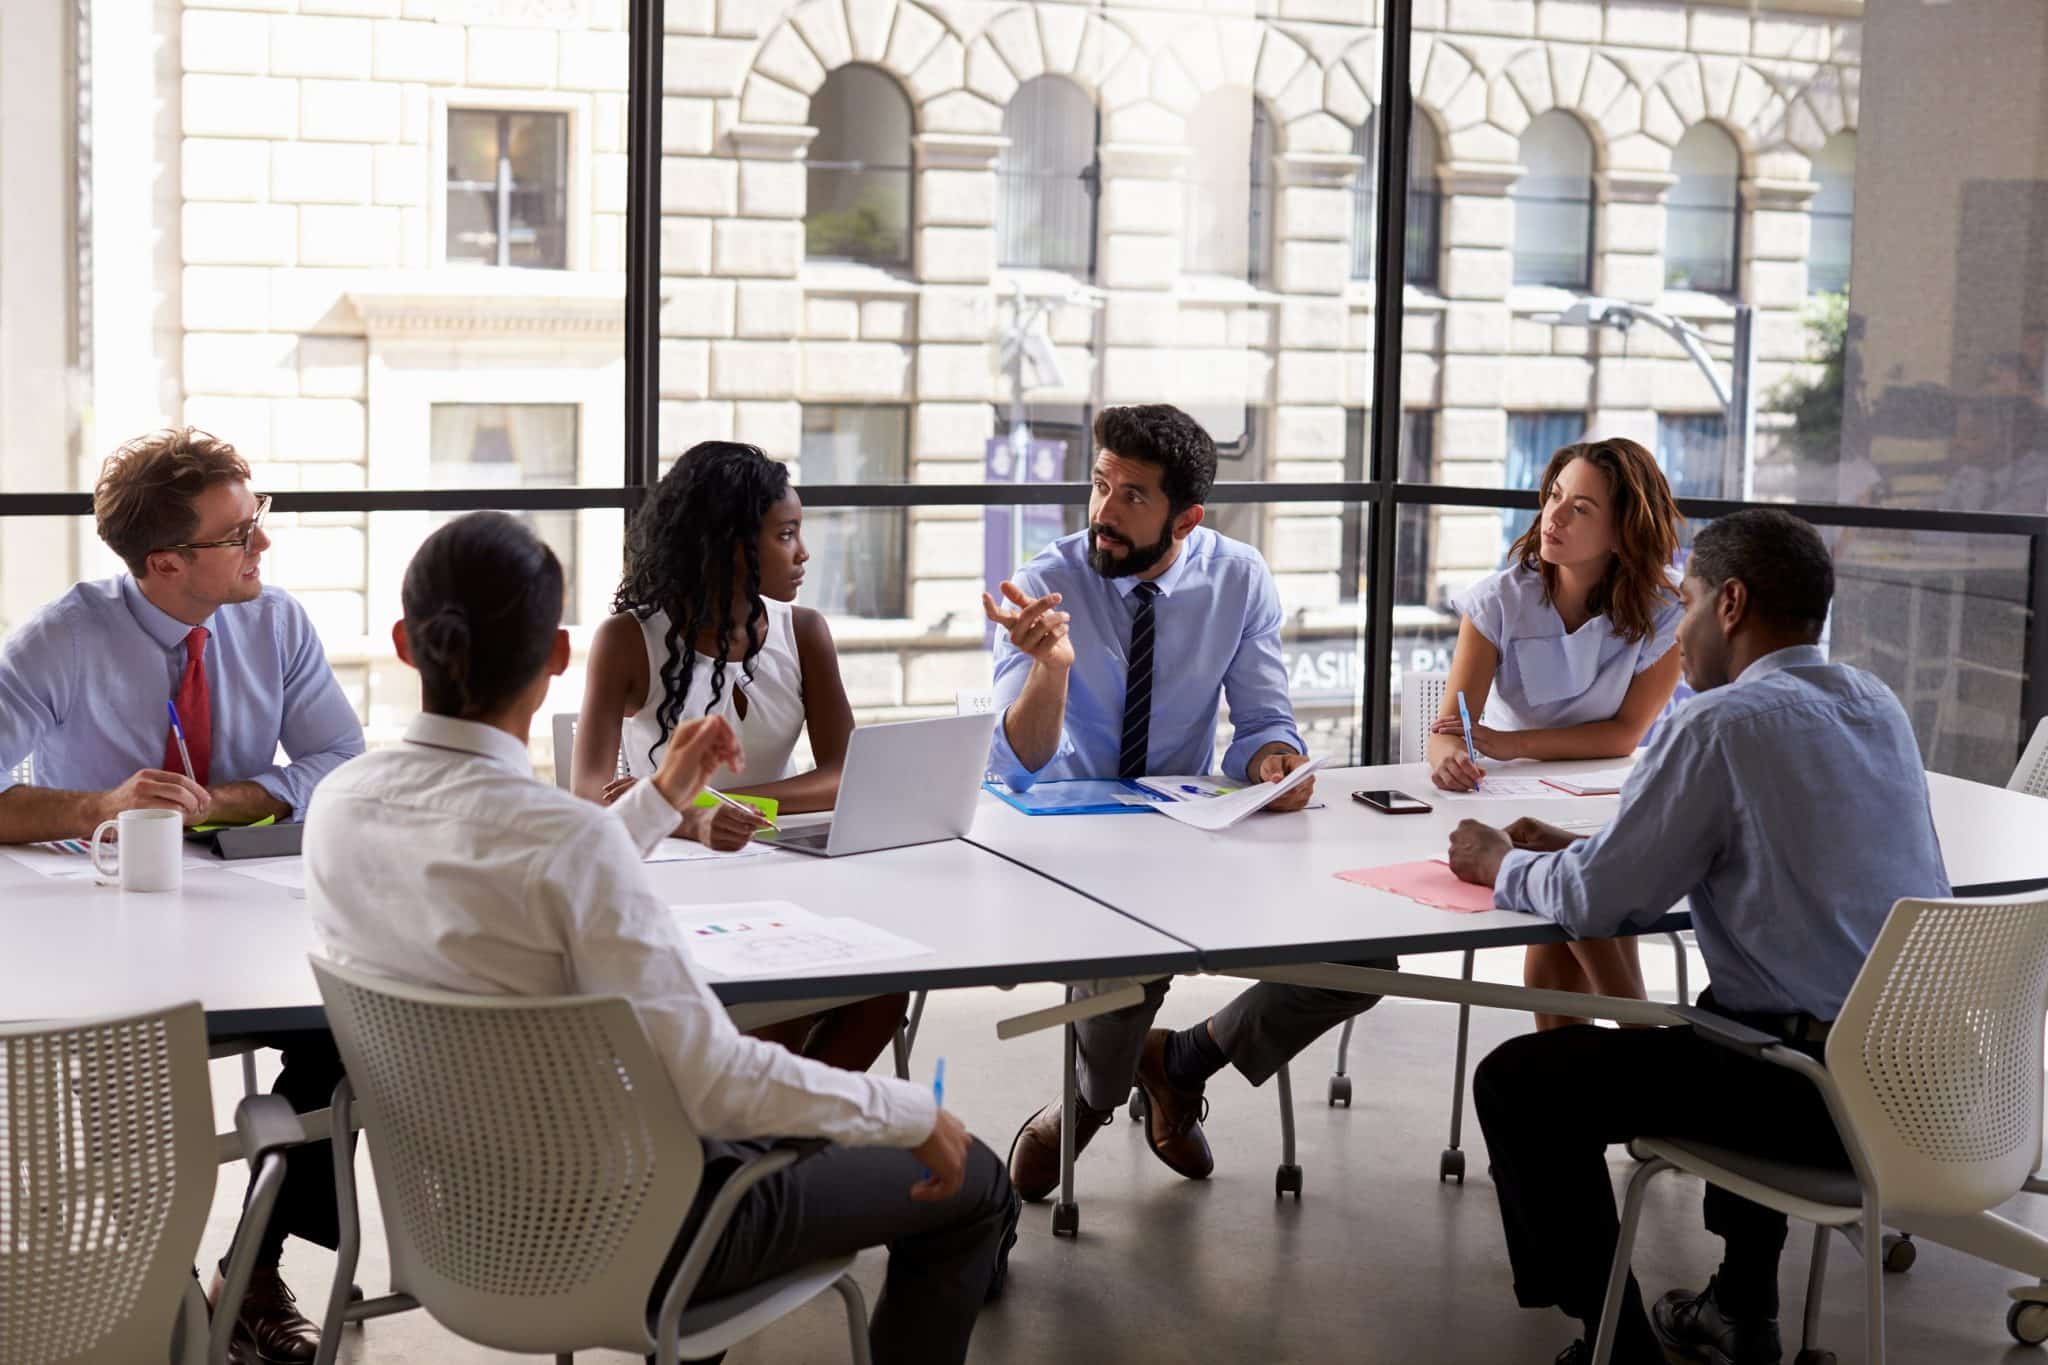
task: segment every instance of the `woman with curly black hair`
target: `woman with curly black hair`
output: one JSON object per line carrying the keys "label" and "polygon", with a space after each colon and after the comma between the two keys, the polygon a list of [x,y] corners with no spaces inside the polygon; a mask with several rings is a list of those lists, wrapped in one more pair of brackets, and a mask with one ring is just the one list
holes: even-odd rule
{"label": "woman with curly black hair", "polygon": [[[753,445],[709,440],[688,450],[662,479],[628,531],[625,572],[609,618],[594,633],[574,750],[573,787],[581,796],[610,803],[632,782],[653,773],[679,720],[723,715],[741,740],[748,780],[723,769],[709,783],[714,789],[775,799],[784,814],[828,810],[834,805],[853,721],[829,627],[822,613],[793,605],[809,560],[801,535],[802,507],[784,466]],[[899,995],[867,1001],[760,1031],[794,1051],[853,1070],[865,1070],[889,1043],[906,1001]],[[750,814],[719,805],[690,810],[676,833],[724,852],[744,846],[763,822]],[[792,774],[793,749],[808,728],[815,767]]]}

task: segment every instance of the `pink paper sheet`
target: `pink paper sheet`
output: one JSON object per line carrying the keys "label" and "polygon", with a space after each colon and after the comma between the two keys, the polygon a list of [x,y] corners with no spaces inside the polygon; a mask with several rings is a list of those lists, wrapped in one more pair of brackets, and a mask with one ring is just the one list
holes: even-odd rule
{"label": "pink paper sheet", "polygon": [[1491,888],[1471,884],[1458,879],[1444,860],[1426,860],[1345,871],[1335,874],[1339,879],[1402,896],[1428,906],[1458,913],[1473,913],[1494,908]]}

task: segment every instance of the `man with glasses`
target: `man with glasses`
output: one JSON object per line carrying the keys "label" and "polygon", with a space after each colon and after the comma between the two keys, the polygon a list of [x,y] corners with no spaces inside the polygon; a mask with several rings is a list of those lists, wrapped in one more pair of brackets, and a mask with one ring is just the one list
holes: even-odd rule
{"label": "man with glasses", "polygon": [[[271,544],[261,525],[269,500],[248,490],[250,470],[231,444],[191,428],[156,432],[123,445],[104,465],[93,499],[98,534],[131,571],[113,579],[79,583],[0,643],[0,844],[89,837],[100,822],[137,807],[178,810],[187,825],[298,819],[320,779],[365,749],[361,726],[332,674],[309,615],[292,597],[260,580],[261,557]],[[282,1241],[289,1232],[332,1247],[338,1237],[330,1160],[325,1143],[294,1151],[243,1312],[239,1345],[243,1359],[271,1364],[313,1360],[318,1336],[278,1277]],[[284,1066],[274,1089],[302,1112],[324,1107],[342,1071],[325,1030],[253,1039],[284,1050]]]}

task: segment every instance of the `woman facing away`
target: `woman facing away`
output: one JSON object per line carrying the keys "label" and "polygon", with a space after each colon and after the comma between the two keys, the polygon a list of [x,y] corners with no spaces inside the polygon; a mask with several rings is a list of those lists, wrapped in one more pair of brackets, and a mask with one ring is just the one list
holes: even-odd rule
{"label": "woman facing away", "polygon": [[[1540,515],[1509,551],[1506,568],[1478,582],[1456,601],[1462,618],[1441,713],[1432,726],[1427,755],[1435,785],[1456,792],[1479,787],[1483,773],[1466,750],[1456,697],[1462,690],[1473,715],[1473,745],[1486,758],[1558,760],[1625,757],[1635,750],[1672,698],[1681,673],[1674,637],[1681,613],[1672,566],[1678,543],[1679,514],[1665,478],[1649,451],[1634,441],[1618,438],[1569,445],[1557,451],[1540,480]],[[1532,987],[1635,998],[1646,996],[1634,937],[1531,946],[1525,960],[1525,983]],[[1539,1029],[1584,1021],[1561,1016],[1537,1015]]]}
{"label": "woman facing away", "polygon": [[[688,450],[664,476],[628,530],[625,571],[609,618],[594,632],[574,748],[573,787],[579,795],[607,803],[656,769],[679,720],[721,714],[739,736],[749,778],[722,769],[709,784],[717,790],[776,799],[783,814],[832,809],[854,721],[829,628],[821,613],[792,605],[805,576],[802,507],[784,466],[751,445],[710,440]],[[866,1071],[892,1039],[908,999],[896,993],[765,1027],[754,1032],[801,1054],[848,1070]],[[764,821],[723,804],[692,809],[676,833],[724,852],[744,847]],[[793,773],[792,753],[807,728],[816,765],[807,772]]]}

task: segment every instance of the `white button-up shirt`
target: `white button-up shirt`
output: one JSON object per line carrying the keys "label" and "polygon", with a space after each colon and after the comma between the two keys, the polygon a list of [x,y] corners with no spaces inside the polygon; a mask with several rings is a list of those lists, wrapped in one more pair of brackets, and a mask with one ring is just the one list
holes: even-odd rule
{"label": "white button-up shirt", "polygon": [[307,899],[323,950],[332,960],[401,981],[479,995],[620,995],[632,1003],[699,1136],[723,1139],[824,1136],[850,1145],[913,1147],[928,1138],[936,1122],[935,1098],[924,1086],[828,1067],[740,1033],[693,964],[673,914],[646,877],[641,857],[676,826],[676,813],[650,782],[641,782],[609,809],[535,780],[525,745],[505,732],[477,723],[424,714],[413,722],[403,744],[352,759],[321,783],[308,812],[304,845]]}

